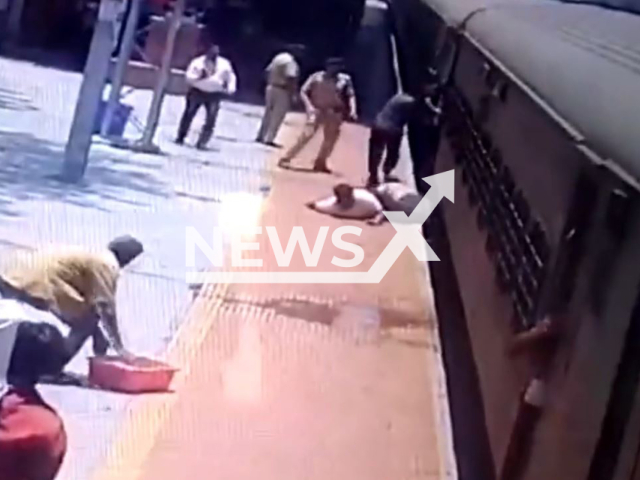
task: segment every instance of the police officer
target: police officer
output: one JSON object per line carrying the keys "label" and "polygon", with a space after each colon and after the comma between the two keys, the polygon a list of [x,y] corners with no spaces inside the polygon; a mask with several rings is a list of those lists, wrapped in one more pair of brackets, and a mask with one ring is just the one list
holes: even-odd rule
{"label": "police officer", "polygon": [[303,46],[297,45],[291,45],[287,50],[276,55],[266,69],[267,85],[265,94],[266,106],[259,132],[256,141],[271,146],[277,146],[274,142],[280,127],[290,107],[298,86],[300,70],[296,57],[301,56]]}
{"label": "police officer", "polygon": [[343,60],[338,58],[332,58],[326,61],[325,70],[312,74],[302,87],[300,96],[307,113],[307,122],[297,141],[280,160],[279,165],[285,168],[290,165],[291,160],[307,145],[320,128],[322,128],[324,137],[318,154],[315,160],[313,170],[319,172],[330,173],[327,162],[340,136],[341,126],[345,119],[356,120],[356,107],[355,94],[352,80],[350,76],[343,72]]}

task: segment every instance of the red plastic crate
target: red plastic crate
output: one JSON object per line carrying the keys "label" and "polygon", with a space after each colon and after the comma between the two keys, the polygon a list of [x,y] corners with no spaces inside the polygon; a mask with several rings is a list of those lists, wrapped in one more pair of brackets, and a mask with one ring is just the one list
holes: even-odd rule
{"label": "red plastic crate", "polygon": [[89,379],[92,384],[105,389],[128,393],[163,392],[168,391],[177,369],[160,361],[140,357],[128,362],[119,357],[112,356],[94,357],[89,359]]}

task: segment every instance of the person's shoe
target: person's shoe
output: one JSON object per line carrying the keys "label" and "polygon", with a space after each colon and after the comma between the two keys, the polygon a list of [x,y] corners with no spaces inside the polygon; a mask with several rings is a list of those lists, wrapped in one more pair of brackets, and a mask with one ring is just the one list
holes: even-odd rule
{"label": "person's shoe", "polygon": [[378,226],[383,224],[387,220],[384,214],[379,214],[374,217],[370,219],[366,220],[366,223],[371,226]]}
{"label": "person's shoe", "polygon": [[313,171],[319,173],[324,173],[329,174],[333,172],[328,168],[326,164],[320,163],[315,163],[313,167]]}
{"label": "person's shoe", "polygon": [[396,176],[392,174],[385,174],[385,175],[384,179],[386,183],[396,183],[400,182],[400,179]]}
{"label": "person's shoe", "polygon": [[375,177],[369,177],[366,183],[366,188],[374,188],[378,186],[379,186],[379,179]]}
{"label": "person's shoe", "polygon": [[180,145],[180,146],[184,145],[185,140],[181,138],[176,138],[174,142],[176,145]]}
{"label": "person's shoe", "polygon": [[286,158],[282,157],[278,162],[278,167],[282,168],[286,168],[285,169],[289,167],[291,162],[291,159]]}
{"label": "person's shoe", "polygon": [[270,141],[266,142],[262,142],[263,144],[273,148],[282,148],[282,146],[278,144],[273,141]]}
{"label": "person's shoe", "polygon": [[196,145],[196,149],[200,151],[205,151],[207,150],[207,146],[199,143],[199,144]]}
{"label": "person's shoe", "polygon": [[90,388],[91,384],[86,376],[80,374],[69,372],[62,372],[52,375],[46,375],[40,378],[41,383],[46,384],[62,386],[73,386],[77,387]]}

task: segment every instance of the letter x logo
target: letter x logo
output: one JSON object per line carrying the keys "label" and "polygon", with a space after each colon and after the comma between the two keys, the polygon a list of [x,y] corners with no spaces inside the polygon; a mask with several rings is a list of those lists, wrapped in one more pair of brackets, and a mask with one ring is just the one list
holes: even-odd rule
{"label": "letter x logo", "polygon": [[454,170],[422,179],[431,186],[427,194],[423,197],[409,217],[405,212],[383,212],[396,230],[396,235],[392,241],[394,249],[399,248],[398,254],[407,246],[420,261],[438,261],[439,259],[422,235],[422,227],[425,222],[434,211],[436,207],[444,197],[454,202]]}

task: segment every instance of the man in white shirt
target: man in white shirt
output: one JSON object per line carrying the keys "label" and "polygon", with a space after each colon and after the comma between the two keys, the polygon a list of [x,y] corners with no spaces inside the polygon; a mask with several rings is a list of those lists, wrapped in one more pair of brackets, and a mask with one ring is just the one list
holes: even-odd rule
{"label": "man in white shirt", "polygon": [[302,54],[302,46],[292,45],[285,51],[276,55],[266,69],[267,83],[265,95],[266,104],[261,126],[256,141],[271,146],[277,146],[274,142],[280,127],[290,107],[296,92],[300,73],[300,69],[296,58]]}
{"label": "man in white shirt", "polygon": [[220,50],[217,45],[213,45],[206,54],[192,60],[186,72],[186,80],[189,87],[186,97],[186,106],[180,122],[176,143],[183,144],[190,128],[192,122],[200,107],[205,106],[206,119],[196,146],[199,150],[204,150],[212,135],[214,130],[220,106],[220,102],[225,95],[233,95],[237,88],[237,78],[230,61],[220,56]]}
{"label": "man in white shirt", "polygon": [[363,188],[354,188],[347,184],[339,184],[334,187],[334,195],[330,197],[308,203],[307,207],[319,212],[331,215],[338,218],[367,220],[377,217],[382,211],[382,206],[374,194]]}

